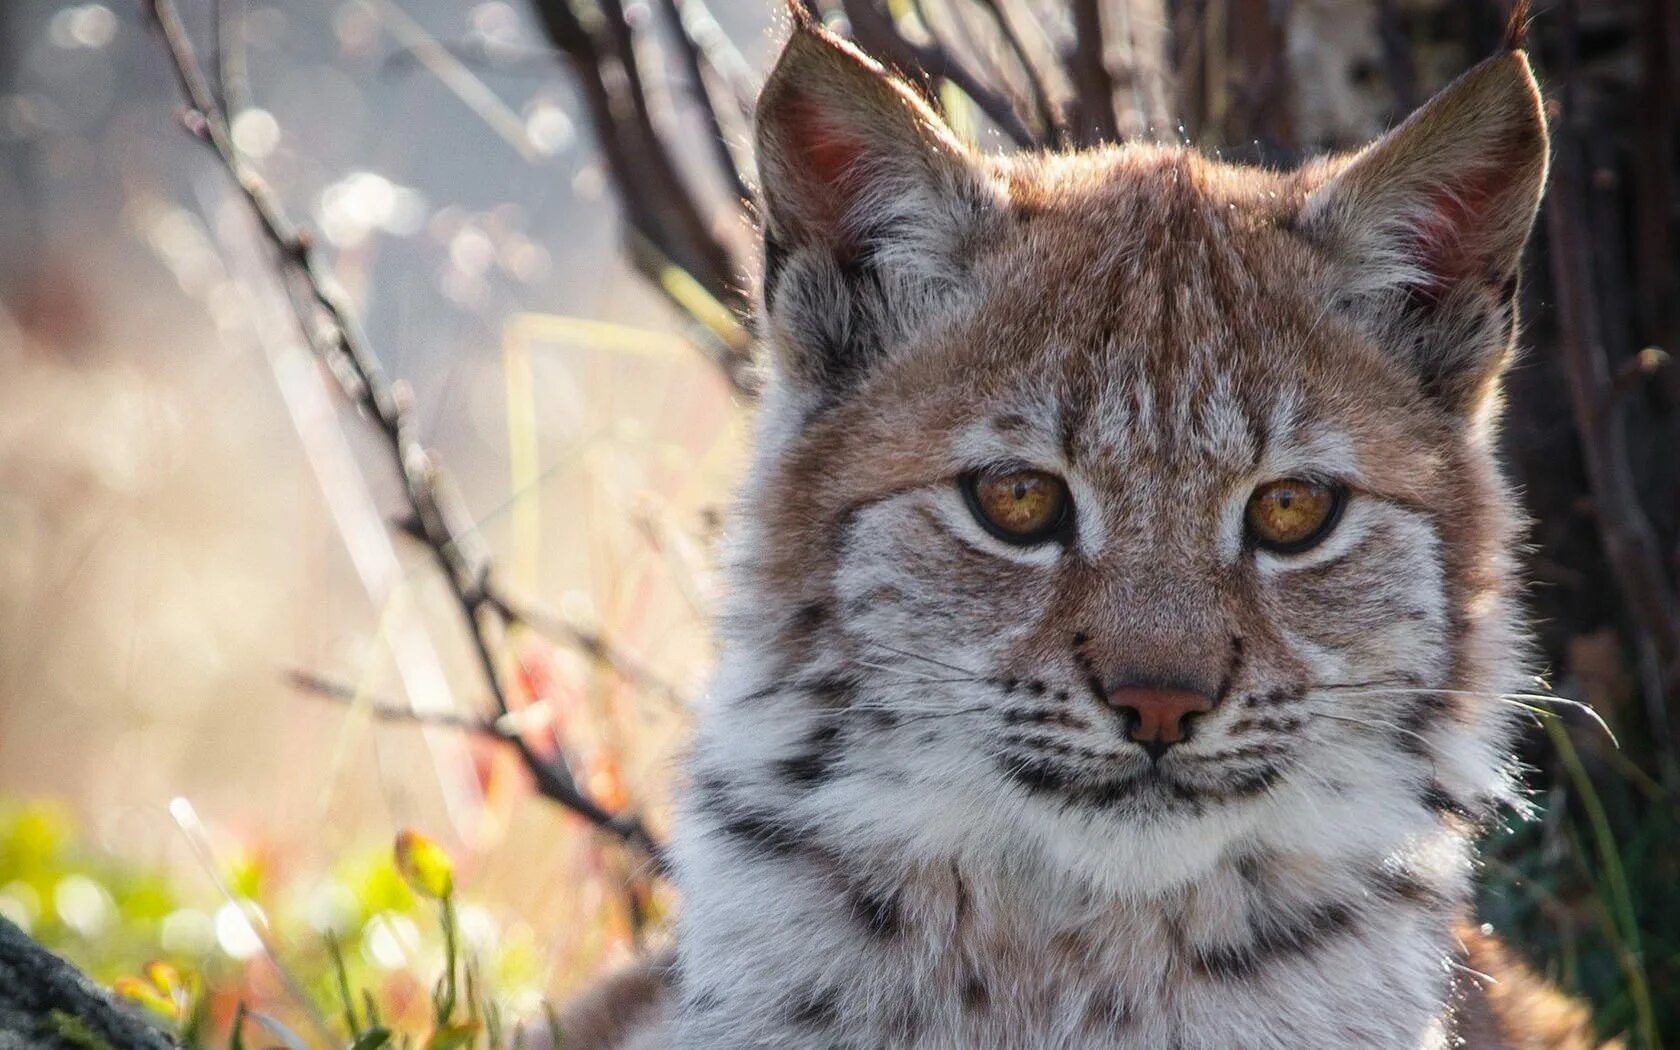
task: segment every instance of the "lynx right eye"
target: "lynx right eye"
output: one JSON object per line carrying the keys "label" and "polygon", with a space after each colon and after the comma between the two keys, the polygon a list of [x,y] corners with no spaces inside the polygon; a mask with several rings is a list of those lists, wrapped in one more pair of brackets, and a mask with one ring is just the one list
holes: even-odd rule
{"label": "lynx right eye", "polygon": [[1248,530],[1258,544],[1277,553],[1290,554],[1302,552],[1316,545],[1332,530],[1340,513],[1344,495],[1338,488],[1307,479],[1286,478],[1261,485],[1251,496],[1245,512]]}
{"label": "lynx right eye", "polygon": [[1018,470],[1002,473],[967,474],[960,483],[969,507],[979,523],[993,536],[1008,543],[1024,546],[1040,544],[1060,533],[1070,518],[1071,500],[1065,481],[1053,474],[1036,470]]}

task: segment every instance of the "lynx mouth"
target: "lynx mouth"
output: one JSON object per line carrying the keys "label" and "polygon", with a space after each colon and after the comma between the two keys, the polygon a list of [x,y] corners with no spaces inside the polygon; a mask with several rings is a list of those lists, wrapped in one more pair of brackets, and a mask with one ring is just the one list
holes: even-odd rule
{"label": "lynx mouth", "polygon": [[1198,813],[1210,806],[1239,803],[1263,795],[1283,779],[1288,767],[1287,755],[1269,753],[1258,763],[1243,763],[1240,768],[1229,768],[1229,761],[1241,758],[1260,758],[1256,748],[1219,756],[1162,762],[1138,759],[1117,774],[1070,766],[1043,752],[1010,751],[998,756],[998,766],[1007,778],[1034,796],[1059,800],[1066,806],[1083,809],[1146,812],[1186,807]]}

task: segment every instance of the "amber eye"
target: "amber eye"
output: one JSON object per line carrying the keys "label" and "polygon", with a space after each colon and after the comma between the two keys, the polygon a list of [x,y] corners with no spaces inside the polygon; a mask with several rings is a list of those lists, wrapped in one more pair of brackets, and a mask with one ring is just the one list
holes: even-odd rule
{"label": "amber eye", "polygon": [[979,522],[994,536],[1012,544],[1029,545],[1044,542],[1060,532],[1069,519],[1071,501],[1065,481],[1055,475],[1035,470],[1018,470],[1001,473],[966,475],[961,484],[971,510]]}
{"label": "amber eye", "polygon": [[1247,527],[1254,540],[1261,546],[1278,553],[1297,553],[1313,547],[1331,531],[1339,515],[1343,499],[1342,490],[1319,482],[1296,478],[1289,478],[1266,483],[1257,488],[1249,500],[1246,511]]}

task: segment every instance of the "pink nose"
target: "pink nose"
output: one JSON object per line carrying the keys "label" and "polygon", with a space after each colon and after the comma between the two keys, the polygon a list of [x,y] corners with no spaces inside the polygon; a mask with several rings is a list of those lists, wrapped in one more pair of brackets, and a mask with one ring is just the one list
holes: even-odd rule
{"label": "pink nose", "polygon": [[1147,745],[1176,743],[1184,739],[1184,721],[1189,714],[1207,712],[1213,708],[1213,700],[1205,694],[1191,690],[1165,687],[1139,686],[1119,688],[1110,695],[1109,702],[1114,708],[1134,712],[1137,717],[1131,731],[1132,740]]}

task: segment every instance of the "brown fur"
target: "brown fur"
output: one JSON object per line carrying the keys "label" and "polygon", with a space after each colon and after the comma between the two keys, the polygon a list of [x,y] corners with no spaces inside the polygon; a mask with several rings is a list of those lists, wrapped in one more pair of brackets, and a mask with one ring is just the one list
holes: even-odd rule
{"label": "brown fur", "polygon": [[546,1047],[546,1037],[538,1039],[532,1050],[631,1050],[647,1046],[645,1032],[658,1029],[658,1020],[668,1009],[668,990],[675,957],[666,953],[636,963],[604,978],[569,1003],[560,1018],[561,1048]]}
{"label": "brown fur", "polygon": [[[1464,961],[1456,982],[1460,998],[1455,1009],[1456,1034],[1465,1050],[1592,1050],[1600,1045],[1594,1034],[1589,1013],[1584,1005],[1563,995],[1514,957],[1499,940],[1473,926],[1463,925],[1458,932],[1464,947]],[[1620,1050],[1621,1040],[1603,1044],[1603,1050]]]}

